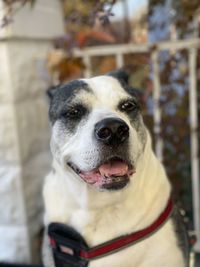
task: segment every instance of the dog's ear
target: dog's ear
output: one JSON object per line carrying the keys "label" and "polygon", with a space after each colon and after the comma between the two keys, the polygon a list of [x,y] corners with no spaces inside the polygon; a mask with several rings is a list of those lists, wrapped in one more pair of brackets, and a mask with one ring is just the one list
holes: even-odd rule
{"label": "dog's ear", "polygon": [[109,73],[106,75],[111,76],[117,79],[121,82],[127,84],[129,83],[129,75],[128,71],[127,71],[124,69],[120,69],[118,70],[109,72]]}
{"label": "dog's ear", "polygon": [[144,91],[140,89],[134,88],[129,84],[129,79],[130,75],[129,71],[128,71],[124,69],[120,69],[118,70],[109,72],[107,75],[116,78],[126,89],[129,94],[136,97],[141,105],[145,104],[144,103],[145,96]]}
{"label": "dog's ear", "polygon": [[50,100],[52,100],[56,92],[56,90],[60,87],[58,86],[52,86],[48,88],[46,92],[47,95]]}

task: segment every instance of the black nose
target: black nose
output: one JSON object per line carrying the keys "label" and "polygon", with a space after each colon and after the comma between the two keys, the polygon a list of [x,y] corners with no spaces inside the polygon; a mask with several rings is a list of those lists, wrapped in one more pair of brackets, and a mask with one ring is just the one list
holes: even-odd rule
{"label": "black nose", "polygon": [[117,145],[122,143],[128,138],[129,134],[129,128],[127,124],[122,120],[118,118],[106,118],[96,123],[95,128],[94,130],[96,139],[107,145]]}

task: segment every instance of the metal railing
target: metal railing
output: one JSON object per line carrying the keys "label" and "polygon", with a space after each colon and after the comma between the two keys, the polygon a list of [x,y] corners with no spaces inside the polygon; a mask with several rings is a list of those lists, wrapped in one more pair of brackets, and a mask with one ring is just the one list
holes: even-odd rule
{"label": "metal railing", "polygon": [[194,225],[194,231],[197,238],[197,241],[194,247],[194,251],[200,252],[200,187],[199,176],[198,137],[198,121],[197,98],[197,68],[196,64],[197,58],[197,51],[200,47],[200,39],[187,39],[189,40],[159,42],[155,44],[141,44],[137,45],[133,44],[129,44],[106,46],[89,47],[81,50],[77,49],[74,50],[74,56],[82,58],[86,67],[84,75],[88,77],[92,76],[92,66],[91,61],[92,57],[111,56],[111,55],[115,56],[117,68],[121,68],[124,64],[124,54],[150,53],[151,54],[153,81],[154,90],[153,91],[154,108],[153,112],[154,124],[154,132],[156,139],[155,150],[158,157],[162,160],[163,156],[163,141],[160,134],[162,125],[161,124],[162,111],[160,107],[161,86],[159,72],[159,64],[158,57],[160,52],[165,50],[172,51],[176,51],[184,49],[188,50],[189,60],[188,64],[189,70],[189,111],[190,119],[191,159],[192,192]]}

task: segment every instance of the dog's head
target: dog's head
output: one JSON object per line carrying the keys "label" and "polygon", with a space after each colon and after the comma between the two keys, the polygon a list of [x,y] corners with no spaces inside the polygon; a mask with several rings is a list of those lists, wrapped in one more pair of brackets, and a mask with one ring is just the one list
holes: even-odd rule
{"label": "dog's head", "polygon": [[75,80],[49,91],[50,100],[50,107],[49,114],[52,127],[51,150],[55,159],[66,172],[71,173],[82,183],[84,183],[99,190],[118,190],[123,188],[129,184],[137,170],[137,163],[144,150],[147,137],[141,114],[137,91],[128,85],[128,76],[122,71],[117,71],[104,76],[100,76],[88,79]]}

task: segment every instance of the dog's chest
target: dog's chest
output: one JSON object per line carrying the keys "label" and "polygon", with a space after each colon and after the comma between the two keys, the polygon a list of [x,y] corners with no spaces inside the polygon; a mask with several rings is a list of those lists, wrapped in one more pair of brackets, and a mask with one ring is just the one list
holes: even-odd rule
{"label": "dog's chest", "polygon": [[129,233],[134,230],[134,225],[137,221],[135,217],[131,215],[129,207],[124,208],[121,204],[113,206],[111,205],[107,207],[101,208],[101,210],[94,210],[96,209],[91,210],[85,209],[87,210],[80,209],[74,210],[69,219],[67,223],[74,228],[83,236],[90,247],[96,246],[100,244],[108,241],[125,234]]}
{"label": "dog's chest", "polygon": [[[120,225],[120,220],[114,222],[114,217],[110,215],[112,214],[111,211],[109,215],[108,215],[102,211],[102,213],[96,214],[96,212],[89,212],[85,210],[79,210],[73,211],[73,213],[70,217],[68,223],[80,233],[85,239],[89,246],[95,246],[108,240],[112,239],[117,236],[120,235],[120,230],[119,223]],[[123,228],[125,225],[124,223]]]}
{"label": "dog's chest", "polygon": [[[150,237],[134,245],[115,253],[105,257],[90,262],[89,267],[100,267],[104,266],[115,267],[161,267],[185,267],[182,254],[177,244],[175,236],[173,230],[172,222],[168,221],[158,232],[154,234]],[[108,217],[103,220],[100,218],[94,218],[94,216],[91,212],[90,214],[81,210],[77,210],[70,219],[70,223],[76,230],[80,232],[90,247],[95,246],[104,242],[112,239],[123,234],[123,232],[120,232],[120,228],[117,224],[117,221],[113,220],[111,221]]]}

